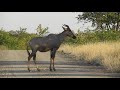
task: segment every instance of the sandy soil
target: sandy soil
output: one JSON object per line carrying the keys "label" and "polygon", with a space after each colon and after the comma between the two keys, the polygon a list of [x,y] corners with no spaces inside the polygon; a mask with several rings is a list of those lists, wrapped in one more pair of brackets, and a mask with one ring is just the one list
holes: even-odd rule
{"label": "sandy soil", "polygon": [[37,60],[38,66],[39,66],[41,71],[39,73],[36,69],[34,65],[33,60],[31,60],[31,68],[32,72],[28,72],[27,67],[27,56],[28,56],[26,51],[24,50],[0,50],[0,78],[115,78],[120,77],[120,74],[118,73],[110,73],[107,71],[101,66],[97,66],[89,65],[81,61],[75,60],[74,59],[62,54],[58,53],[56,55],[55,62],[55,66],[57,71],[53,72],[50,72],[49,69],[49,65],[50,59],[49,61],[50,55],[49,57],[49,52],[41,53],[42,52],[37,52]]}

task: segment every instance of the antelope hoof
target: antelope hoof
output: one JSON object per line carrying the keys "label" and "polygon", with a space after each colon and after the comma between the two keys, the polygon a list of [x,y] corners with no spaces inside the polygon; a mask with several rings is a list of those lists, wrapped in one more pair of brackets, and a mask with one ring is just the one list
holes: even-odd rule
{"label": "antelope hoof", "polygon": [[54,71],[57,71],[55,70],[57,69],[53,68]]}
{"label": "antelope hoof", "polygon": [[51,71],[52,71],[51,67],[50,70]]}
{"label": "antelope hoof", "polygon": [[28,71],[31,72],[30,68],[28,68]]}

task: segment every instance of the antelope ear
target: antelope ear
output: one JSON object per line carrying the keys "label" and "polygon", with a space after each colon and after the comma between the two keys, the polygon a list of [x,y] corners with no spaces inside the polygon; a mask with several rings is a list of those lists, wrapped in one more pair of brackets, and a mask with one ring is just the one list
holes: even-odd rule
{"label": "antelope ear", "polygon": [[63,30],[66,31],[68,29],[62,26]]}

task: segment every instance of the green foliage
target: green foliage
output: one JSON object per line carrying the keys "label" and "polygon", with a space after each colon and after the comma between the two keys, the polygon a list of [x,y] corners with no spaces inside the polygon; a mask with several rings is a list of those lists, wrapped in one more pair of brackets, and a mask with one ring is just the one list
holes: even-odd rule
{"label": "green foliage", "polygon": [[82,15],[78,15],[77,20],[78,18],[78,21],[92,22],[92,25],[93,27],[96,26],[98,27],[95,29],[99,30],[97,29],[101,30],[105,30],[103,29],[109,30],[113,30],[117,31],[120,30],[120,24],[119,26],[120,22],[120,12],[83,12],[83,14]]}
{"label": "green foliage", "polygon": [[65,43],[70,44],[83,44],[92,43],[99,42],[112,41],[116,41],[120,40],[120,31],[116,31],[112,30],[110,31],[94,31],[80,32],[76,34],[77,39],[76,37],[76,39],[68,38],[66,39]]}
{"label": "green foliage", "polygon": [[4,46],[8,48],[9,49],[26,49],[26,45],[28,41],[34,37],[42,36],[47,33],[48,33],[48,27],[43,29],[40,24],[37,29],[39,31],[36,31],[40,34],[39,35],[35,34],[31,34],[26,32],[27,28],[24,28],[20,27],[20,29],[15,31],[13,30],[12,30],[8,32],[6,31],[2,28],[0,30],[0,46],[4,47],[2,46]]}
{"label": "green foliage", "polygon": [[[98,42],[111,41],[116,41],[120,40],[120,31],[110,30],[109,31],[105,30],[99,31],[100,30],[96,31],[91,31],[89,30],[82,32],[80,30],[76,33],[76,37],[78,38],[74,39],[68,37],[65,41],[64,43],[77,45],[80,44],[94,43]],[[34,37],[38,37],[39,36],[35,34],[31,34],[26,32],[26,29],[22,28],[24,29],[21,28],[20,30],[12,31],[10,31],[8,32],[2,29],[0,29],[0,49],[5,49],[3,48],[12,49],[21,49],[19,50],[24,49],[22,50],[26,49],[26,43],[31,39]]]}
{"label": "green foliage", "polygon": [[41,37],[42,37],[46,34],[50,32],[48,32],[48,27],[44,28],[43,29],[40,23],[39,25],[36,30],[37,30],[38,35]]}
{"label": "green foliage", "polygon": [[26,43],[32,38],[38,36],[35,34],[30,34],[26,32],[26,29],[22,28],[20,28],[20,30],[6,32],[5,30],[1,29],[0,30],[0,46],[4,46],[8,48],[9,49],[26,49]]}

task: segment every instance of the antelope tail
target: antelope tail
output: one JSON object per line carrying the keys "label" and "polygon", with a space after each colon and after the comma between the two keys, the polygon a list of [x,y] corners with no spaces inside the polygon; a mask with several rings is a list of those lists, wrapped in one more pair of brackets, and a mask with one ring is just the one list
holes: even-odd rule
{"label": "antelope tail", "polygon": [[27,49],[26,49],[29,56],[30,56],[30,53],[28,49],[29,45],[27,43]]}

